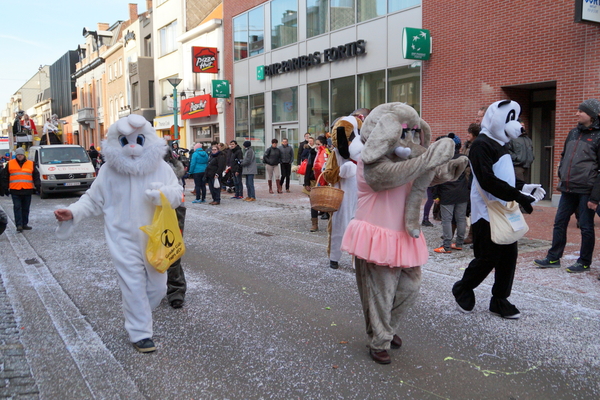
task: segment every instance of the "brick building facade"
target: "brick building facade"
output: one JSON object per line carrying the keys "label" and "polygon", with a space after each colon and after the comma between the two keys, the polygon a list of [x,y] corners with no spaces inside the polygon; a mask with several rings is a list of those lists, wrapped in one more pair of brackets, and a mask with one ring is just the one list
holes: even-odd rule
{"label": "brick building facade", "polygon": [[471,2],[455,1],[443,2],[424,0],[422,4],[423,27],[431,30],[433,41],[433,52],[430,60],[423,63],[422,82],[422,117],[431,124],[435,136],[453,131],[464,137],[468,124],[473,122],[478,108],[507,97],[522,105],[522,117],[532,136],[536,150],[536,161],[532,169],[532,180],[541,183],[555,191],[558,181],[556,173],[566,135],[576,125],[575,110],[584,99],[600,97],[600,54],[597,50],[600,40],[600,32],[597,25],[574,22],[574,1],[534,3],[528,2]]}

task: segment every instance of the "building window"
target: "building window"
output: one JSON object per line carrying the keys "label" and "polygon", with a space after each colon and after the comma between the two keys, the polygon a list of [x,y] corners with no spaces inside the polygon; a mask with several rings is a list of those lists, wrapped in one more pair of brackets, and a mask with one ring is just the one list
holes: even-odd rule
{"label": "building window", "polygon": [[252,10],[248,13],[249,19],[248,42],[248,48],[249,56],[252,56],[260,54],[264,52],[264,10],[262,6]]}
{"label": "building window", "polygon": [[123,62],[122,58],[119,58],[118,63],[118,75],[119,77],[122,76],[123,72]]}
{"label": "building window", "polygon": [[355,105],[355,77],[353,76],[331,80],[331,118],[333,122],[339,117],[350,115],[356,108]]}
{"label": "building window", "polygon": [[110,64],[108,70],[109,68],[109,81],[110,83],[113,79],[113,68],[112,64]]}
{"label": "building window", "polygon": [[236,129],[235,134],[237,142],[242,142],[246,140],[251,141],[255,154],[257,160],[261,160],[264,153],[265,145],[265,118],[264,93],[241,97],[235,99],[235,123]]}
{"label": "building window", "polygon": [[148,106],[150,108],[154,108],[154,81],[150,81],[149,82],[148,101],[149,101]]}
{"label": "building window", "polygon": [[372,109],[381,104],[386,103],[385,98],[385,71],[383,70],[360,75],[359,74],[357,83],[358,87],[358,95],[357,108],[365,108]]}
{"label": "building window", "polygon": [[102,79],[98,79],[100,80],[96,80],[96,103],[97,107],[101,107],[103,106],[102,97]]}
{"label": "building window", "polygon": [[311,38],[311,37],[326,33],[328,30],[328,17],[329,9],[327,0],[306,0],[307,38]]}
{"label": "building window", "polygon": [[385,15],[387,10],[387,0],[357,0],[357,22],[362,22],[374,18]]}
{"label": "building window", "polygon": [[420,114],[420,101],[421,87],[420,89],[421,70],[420,66],[414,67],[407,66],[388,70],[388,102],[403,102],[412,107]]}
{"label": "building window", "polygon": [[248,15],[249,14],[245,13],[233,19],[234,51],[234,61],[242,60],[248,57]]}
{"label": "building window", "polygon": [[308,133],[315,137],[328,131],[329,131],[329,81],[323,81],[321,82],[313,83],[307,85],[308,111]]}
{"label": "building window", "polygon": [[273,0],[271,3],[271,31],[272,39],[271,48],[274,49],[297,42],[298,33],[297,35],[297,21],[298,7],[297,0]]}
{"label": "building window", "polygon": [[[172,98],[173,90],[173,86],[165,79],[160,81],[160,94],[161,104],[160,111],[161,115],[164,115],[173,113],[173,96]],[[178,77],[175,74],[174,78]]]}
{"label": "building window", "polygon": [[297,121],[298,119],[298,114],[297,95],[298,87],[294,87],[272,91],[272,122]]}
{"label": "building window", "polygon": [[421,0],[388,0],[388,11],[389,13],[397,11],[404,9],[421,4]]}
{"label": "building window", "polygon": [[110,102],[109,117],[109,124],[110,124],[114,123],[115,119],[114,118],[114,102],[111,98]]}
{"label": "building window", "polygon": [[144,38],[144,53],[146,57],[152,57],[152,46],[151,35],[149,35]]}
{"label": "building window", "polygon": [[139,82],[137,82],[132,84],[132,88],[131,92],[132,96],[132,106],[133,110],[138,110],[140,107],[140,93]]}
{"label": "building window", "polygon": [[330,25],[332,31],[338,29],[346,27],[351,25],[355,23],[355,7],[354,0],[330,0],[330,16],[331,20]]}
{"label": "building window", "polygon": [[235,98],[235,121],[236,119],[235,128],[235,137],[238,142],[244,139],[250,138],[249,131],[249,117],[248,97]]}
{"label": "building window", "polygon": [[211,130],[211,125],[205,126],[196,126],[192,127],[193,137],[194,143],[204,143],[204,147],[210,146],[211,141],[212,143],[213,136]]}
{"label": "building window", "polygon": [[164,27],[159,30],[160,38],[160,52],[159,56],[163,56],[172,52],[177,49],[176,35],[177,37],[177,22],[176,20]]}

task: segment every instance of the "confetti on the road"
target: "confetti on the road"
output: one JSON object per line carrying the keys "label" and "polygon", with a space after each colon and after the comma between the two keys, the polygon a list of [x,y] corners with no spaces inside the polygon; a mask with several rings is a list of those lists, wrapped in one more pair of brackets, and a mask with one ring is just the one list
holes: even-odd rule
{"label": "confetti on the road", "polygon": [[494,370],[486,370],[479,366],[469,361],[465,360],[455,359],[452,357],[445,357],[444,361],[454,360],[455,361],[466,363],[474,367],[478,371],[482,372],[486,377],[492,375],[500,374],[507,375],[514,375],[523,374],[531,371],[537,369],[537,366],[531,367],[524,371],[518,371],[510,372]]}

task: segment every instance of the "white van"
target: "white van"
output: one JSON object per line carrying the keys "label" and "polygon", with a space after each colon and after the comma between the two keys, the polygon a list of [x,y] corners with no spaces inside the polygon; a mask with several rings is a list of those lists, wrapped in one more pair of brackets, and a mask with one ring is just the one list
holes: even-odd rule
{"label": "white van", "polygon": [[57,193],[83,191],[87,190],[96,178],[96,171],[85,149],[78,145],[42,145],[40,146],[31,146],[29,149],[28,159],[34,162],[40,172],[41,186],[40,196],[42,199],[47,198],[49,194]]}

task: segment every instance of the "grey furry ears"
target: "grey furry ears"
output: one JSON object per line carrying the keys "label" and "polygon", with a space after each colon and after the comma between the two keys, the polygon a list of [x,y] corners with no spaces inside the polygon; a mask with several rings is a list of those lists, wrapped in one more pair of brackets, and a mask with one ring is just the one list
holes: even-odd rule
{"label": "grey furry ears", "polygon": [[340,154],[344,159],[350,159],[349,144],[348,139],[345,132],[345,128],[341,126],[336,128],[337,147]]}

